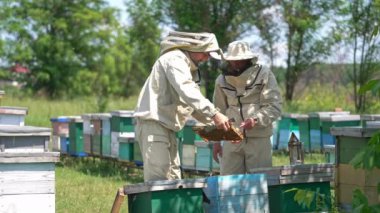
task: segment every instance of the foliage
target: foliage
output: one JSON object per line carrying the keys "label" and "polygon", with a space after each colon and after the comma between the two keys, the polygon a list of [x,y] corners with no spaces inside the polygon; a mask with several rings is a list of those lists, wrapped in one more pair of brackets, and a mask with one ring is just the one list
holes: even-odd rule
{"label": "foliage", "polygon": [[[352,208],[354,213],[376,213],[380,212],[380,204],[370,205],[368,204],[368,200],[366,196],[358,189],[355,189],[353,192]],[[380,193],[380,184],[378,184],[378,193]]]}
{"label": "foliage", "polygon": [[319,192],[319,187],[316,191],[308,189],[303,189],[293,188],[286,191],[284,193],[295,192],[294,200],[301,206],[304,208],[306,208],[310,209],[312,203],[315,201],[315,206],[316,204],[315,210],[320,211],[324,211],[328,209],[328,204],[326,203],[326,199],[332,199],[330,198],[326,198],[326,195],[323,194]]}
{"label": "foliage", "polygon": [[159,54],[159,47],[161,31],[159,25],[162,15],[160,2],[143,0],[130,0],[126,2],[127,10],[130,16],[131,26],[126,31],[128,36],[127,45],[133,50],[129,59],[130,63],[127,75],[122,75],[122,82],[124,85],[124,90],[123,92],[125,96],[133,95],[137,90],[140,87],[144,84],[146,78],[149,74],[153,65]]}
{"label": "foliage", "polygon": [[[240,36],[246,31],[252,27],[247,23],[254,9],[252,1],[244,0],[239,1],[223,0],[206,0],[201,3],[197,1],[185,0],[173,0],[167,1],[161,0],[157,0],[163,7],[166,23],[173,25],[176,30],[184,31],[205,32],[211,32],[216,34],[220,47],[224,48],[231,42]],[[206,90],[206,96],[211,100],[214,88],[214,82],[218,73],[214,71],[217,69],[217,64],[215,61],[210,61],[212,62],[201,68]],[[250,12],[244,11],[249,9],[251,8]]]}
{"label": "foliage", "polygon": [[371,1],[355,0],[356,1],[345,2],[342,13],[344,17],[349,17],[340,24],[342,36],[346,43],[352,47],[353,52],[352,56],[353,64],[353,69],[350,75],[353,88],[355,104],[355,108],[357,112],[363,112],[366,108],[368,104],[366,94],[361,93],[359,90],[365,83],[371,79],[373,79],[380,68],[379,64],[380,44],[380,37],[377,36],[380,17],[380,13],[375,1]]}
{"label": "foliage", "polygon": [[[306,113],[318,111],[333,111],[337,108],[341,108],[346,111],[350,111],[354,110],[351,99],[348,89],[344,86],[330,85],[326,84],[312,83],[307,86],[302,93],[291,102],[285,102],[283,108],[283,112],[289,112]],[[333,95],[330,91],[334,90]]]}
{"label": "foliage", "polygon": [[375,168],[376,168],[380,169],[380,131],[372,136],[367,145],[351,160],[350,164],[351,164],[356,168],[361,168],[367,170],[371,170]]}
{"label": "foliage", "polygon": [[365,84],[359,89],[359,94],[363,94],[367,92],[367,91],[371,91],[373,95],[377,95],[376,94],[380,97],[380,79],[374,79],[369,81]]}
{"label": "foliage", "polygon": [[331,11],[335,9],[338,1],[331,1],[327,0],[323,1],[298,1],[281,1],[280,5],[281,16],[281,21],[285,23],[286,27],[287,62],[286,61],[287,67],[285,77],[286,82],[285,91],[285,100],[290,101],[293,99],[293,95],[295,85],[301,73],[307,71],[310,66],[320,61],[323,57],[328,55],[331,46],[336,42],[333,36],[328,35],[324,36],[320,34],[316,36],[330,17]]}
{"label": "foliage", "polygon": [[[43,0],[34,0],[30,1],[22,0],[2,0],[0,14],[6,18],[1,20],[0,28],[1,32],[9,36],[4,42],[4,59],[9,66],[17,62],[27,66],[32,72],[27,85],[37,91],[42,90],[51,97],[58,97],[65,94],[67,85],[71,84],[73,79],[77,79],[78,70],[94,73],[85,82],[91,89],[77,90],[71,92],[74,94],[86,94],[86,90],[91,90],[94,84],[99,85],[96,80],[102,78],[103,73],[107,71],[98,66],[104,62],[104,54],[112,45],[114,36],[118,23],[115,19],[115,10],[107,6],[104,0],[92,1],[57,1],[48,3]],[[110,85],[103,85],[104,88]]]}

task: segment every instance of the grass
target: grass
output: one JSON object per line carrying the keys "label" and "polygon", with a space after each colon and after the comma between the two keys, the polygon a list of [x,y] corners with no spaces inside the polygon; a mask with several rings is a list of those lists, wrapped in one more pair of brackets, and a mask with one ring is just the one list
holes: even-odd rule
{"label": "grass", "polygon": [[[110,212],[118,188],[128,184],[138,183],[143,181],[141,170],[127,168],[119,163],[110,161],[89,158],[81,159],[67,157],[63,157],[56,167],[56,212],[60,213],[71,212]],[[49,100],[45,98],[17,96],[13,96],[7,93],[0,103],[1,106],[8,106],[27,107],[29,112],[25,119],[25,125],[51,127],[50,118],[59,116],[80,115],[87,113],[94,113],[98,110],[96,97],[90,97],[68,100]],[[106,112],[110,112],[114,110],[133,110],[138,96],[135,96],[127,99],[119,98],[110,99]],[[275,152],[273,155],[273,166],[289,165],[289,158],[287,154],[283,152]],[[322,154],[307,154],[305,157],[305,163],[320,163],[325,161]],[[125,199],[122,208],[122,212],[127,212],[127,199]]]}
{"label": "grass", "polygon": [[[56,213],[83,212],[110,212],[112,207],[117,190],[125,185],[137,183],[143,181],[142,176],[142,170],[140,169],[123,167],[120,163],[107,160],[101,160],[93,158],[82,158],[62,157],[61,162],[56,165]],[[127,212],[127,197],[122,204],[121,212]]]}
{"label": "grass", "polygon": [[[133,184],[143,182],[143,174],[141,169],[133,168],[129,168],[119,162],[89,157],[85,158],[61,157],[61,162],[56,165],[56,213],[83,212],[110,212],[112,207],[117,190],[124,185]],[[273,159],[274,166],[289,165],[289,158],[285,152],[274,152]],[[305,163],[322,163],[324,159],[322,154],[314,153],[305,155]],[[127,196],[122,205],[121,212],[128,212]],[[199,175],[191,175],[187,174],[186,177],[191,178],[202,177]]]}
{"label": "grass", "polygon": [[[21,97],[7,96],[7,95],[1,100],[0,105],[3,106],[11,106],[24,107],[28,108],[28,114],[25,118],[25,124],[27,125],[34,126],[51,127],[50,118],[61,116],[81,115],[87,113],[94,113],[98,112],[97,110],[96,97],[88,97],[69,100],[49,100],[45,98],[33,97]],[[108,105],[106,112],[110,112],[114,110],[133,110],[137,99],[136,95],[127,99],[123,98],[117,98],[111,99]]]}

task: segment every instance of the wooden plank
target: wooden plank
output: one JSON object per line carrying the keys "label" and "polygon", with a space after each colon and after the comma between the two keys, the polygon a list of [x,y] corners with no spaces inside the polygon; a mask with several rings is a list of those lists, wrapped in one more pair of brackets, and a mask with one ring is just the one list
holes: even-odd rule
{"label": "wooden plank", "polygon": [[0,212],[16,212],[21,213],[34,212],[55,213],[55,194],[24,194],[22,195],[10,195],[0,196]]}
{"label": "wooden plank", "polygon": [[0,195],[9,195],[30,194],[55,194],[55,181],[51,181],[47,180],[43,181],[39,180],[40,181],[35,181],[15,182],[6,184],[2,184],[0,187]]}
{"label": "wooden plank", "polygon": [[1,107],[0,108],[0,114],[18,115],[26,115],[28,112],[28,108],[20,107],[11,107],[3,106]]}
{"label": "wooden plank", "polygon": [[206,179],[202,178],[197,178],[199,179],[176,180],[166,180],[150,181],[142,183],[124,186],[124,194],[133,194],[147,192],[158,191],[175,189],[190,188],[202,188],[206,187],[207,183],[206,184]]}
{"label": "wooden plank", "polygon": [[301,175],[287,176],[281,176],[280,179],[280,184],[303,183],[320,182],[332,182],[334,181],[333,174],[331,173],[323,174],[325,173],[320,173],[318,174]]}
{"label": "wooden plank", "polygon": [[45,194],[54,193],[55,187],[55,168],[53,163],[30,163],[12,164],[2,163],[0,166],[0,194]]}
{"label": "wooden plank", "polygon": [[40,127],[28,126],[2,125],[0,125],[0,136],[50,136],[51,132],[51,129],[49,128]]}
{"label": "wooden plank", "polygon": [[55,152],[31,152],[27,153],[0,153],[0,163],[5,163],[3,164],[10,163],[52,163],[59,162],[59,153]]}
{"label": "wooden plank", "polygon": [[306,174],[323,173],[330,173],[334,172],[334,165],[332,164],[305,164],[301,165],[297,165],[287,166],[283,166],[281,170],[281,174],[282,176],[289,175]]}
{"label": "wooden plank", "polygon": [[380,129],[376,128],[372,128],[354,127],[333,127],[330,129],[330,133],[335,136],[342,136],[361,137],[365,137],[369,138],[370,137]]}
{"label": "wooden plank", "polygon": [[372,171],[368,171],[361,169],[356,169],[352,166],[348,164],[340,164],[339,163],[337,172],[339,173],[338,179],[337,180],[338,184],[349,184],[356,185],[362,187],[376,187],[377,185],[380,181],[380,170],[378,169],[373,169]]}
{"label": "wooden plank", "polygon": [[125,195],[123,189],[124,188],[119,188],[116,194],[115,198],[111,211],[111,213],[119,213],[120,211],[121,206],[124,200]]}
{"label": "wooden plank", "polygon": [[353,190],[358,189],[360,189],[365,194],[368,199],[369,204],[371,205],[380,203],[380,196],[377,191],[377,187],[364,187],[356,185],[348,184],[339,184],[337,189],[338,203],[341,204],[352,204]]}

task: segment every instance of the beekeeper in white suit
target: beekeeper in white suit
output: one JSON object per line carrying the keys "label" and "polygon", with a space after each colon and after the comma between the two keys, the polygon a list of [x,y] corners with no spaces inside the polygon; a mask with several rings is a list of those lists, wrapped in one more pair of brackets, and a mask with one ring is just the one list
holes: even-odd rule
{"label": "beekeeper in white suit", "polygon": [[198,64],[208,60],[211,52],[220,52],[217,40],[214,34],[210,33],[194,33],[180,32],[172,31],[161,43],[161,47],[160,56],[154,64],[150,74],[145,83],[140,93],[134,115],[136,119],[135,134],[140,146],[144,164],[144,181],[181,179],[180,164],[175,133],[181,130],[184,126],[187,119],[192,116],[201,122],[206,123],[213,121],[217,128],[227,130],[230,126],[228,118],[218,111],[210,101],[203,96],[198,85],[195,81],[199,79]]}
{"label": "beekeeper in white suit", "polygon": [[281,114],[281,97],[279,88],[274,75],[271,70],[257,63],[258,57],[250,48],[248,43],[243,41],[234,41],[228,45],[227,53],[223,55],[223,59],[227,62],[227,66],[222,73],[216,80],[214,95],[214,104],[217,107],[230,118],[235,120],[235,124],[241,127],[245,137],[242,141],[223,142],[223,148],[220,143],[214,143],[213,155],[215,160],[218,161],[221,155],[221,175],[242,174],[247,173],[252,169],[260,167],[272,167],[272,161],[270,137],[272,136],[272,124]]}

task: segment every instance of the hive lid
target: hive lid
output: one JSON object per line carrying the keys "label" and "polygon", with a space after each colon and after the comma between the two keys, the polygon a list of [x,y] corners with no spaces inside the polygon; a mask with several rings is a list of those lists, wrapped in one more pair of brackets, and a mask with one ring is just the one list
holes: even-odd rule
{"label": "hive lid", "polygon": [[0,152],[0,163],[40,163],[55,162],[59,162],[59,158],[60,154],[59,152],[40,152],[20,153],[14,153]]}
{"label": "hive lid", "polygon": [[96,113],[92,114],[92,119],[106,119],[111,118],[111,113]]}
{"label": "hive lid", "polygon": [[380,128],[376,127],[375,128],[367,127],[366,128],[359,126],[355,126],[351,127],[333,127],[330,129],[330,133],[335,136],[342,136],[361,137],[372,137],[373,134],[380,131]]}
{"label": "hive lid", "polygon": [[327,117],[335,115],[348,115],[351,113],[348,111],[344,111],[340,112],[313,112],[309,113],[309,116],[312,117]]}
{"label": "hive lid", "polygon": [[28,112],[28,108],[22,107],[5,106],[1,106],[0,109],[0,114],[7,114],[22,115],[26,115]]}
{"label": "hive lid", "polygon": [[135,117],[133,116],[134,112],[135,111],[127,110],[115,110],[117,111],[112,111],[111,114],[112,116],[125,117]]}
{"label": "hive lid", "polygon": [[50,136],[51,132],[51,130],[52,129],[43,127],[25,126],[16,126],[4,125],[0,125],[0,136]]}
{"label": "hive lid", "polygon": [[364,115],[360,115],[361,119],[361,120],[372,121],[380,121],[380,114],[366,114]]}
{"label": "hive lid", "polygon": [[142,183],[132,185],[128,185],[124,186],[124,193],[127,194],[133,194],[145,192],[159,191],[166,190],[170,190],[188,188],[202,188],[206,187],[206,179],[202,178],[197,179],[175,180],[164,180],[150,181]]}
{"label": "hive lid", "polygon": [[320,117],[321,121],[329,121],[334,122],[351,121],[360,121],[360,115],[331,115],[333,116],[324,117]]}
{"label": "hive lid", "polygon": [[81,119],[81,117],[79,116],[58,116],[60,117],[50,118],[51,123],[52,122],[56,122],[67,123],[71,121],[69,120],[76,119]]}

